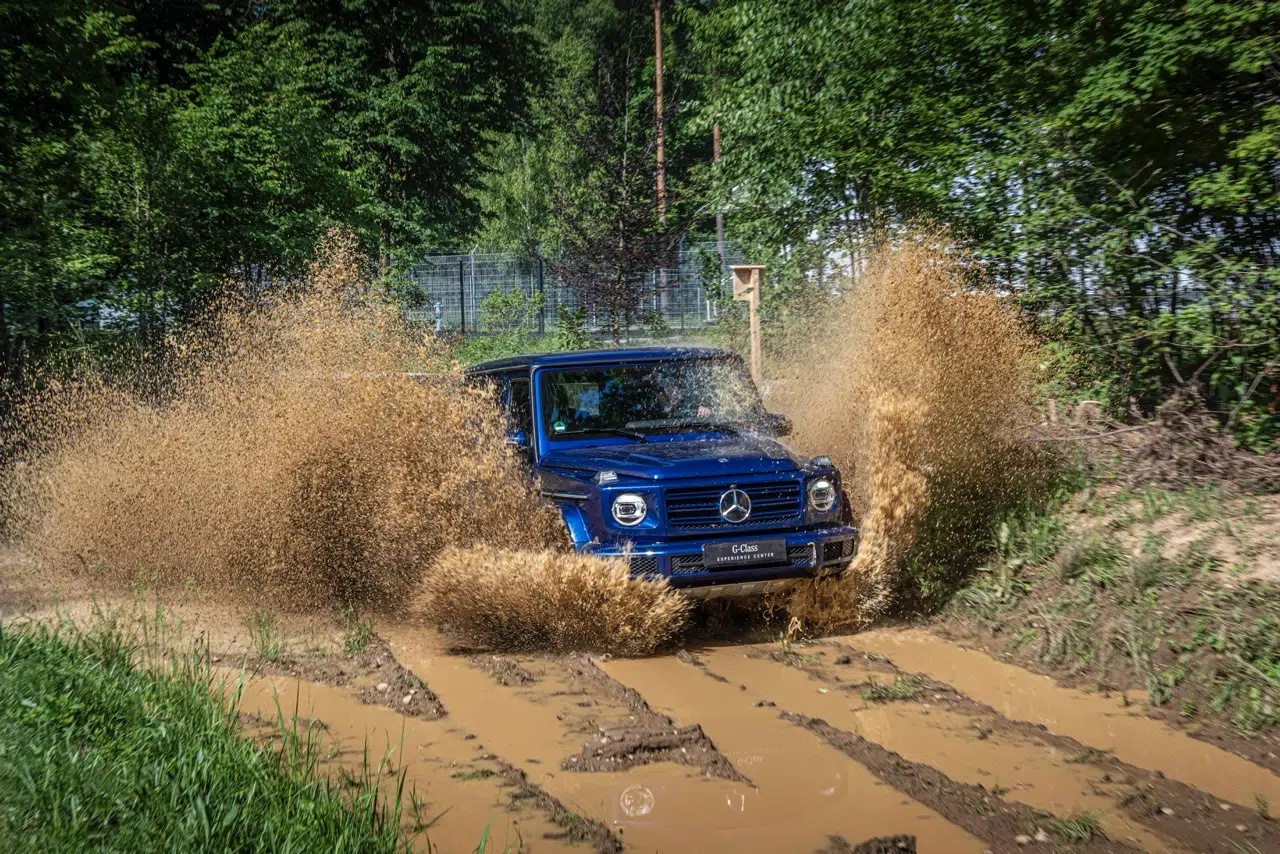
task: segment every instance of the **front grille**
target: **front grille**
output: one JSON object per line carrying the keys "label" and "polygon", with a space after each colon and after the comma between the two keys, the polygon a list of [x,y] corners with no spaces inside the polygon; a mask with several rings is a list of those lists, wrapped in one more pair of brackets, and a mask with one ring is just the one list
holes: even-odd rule
{"label": "front grille", "polygon": [[658,571],[658,560],[656,556],[632,556],[630,559],[630,571],[632,575],[656,574]]}
{"label": "front grille", "polygon": [[737,524],[728,522],[719,515],[719,501],[727,487],[689,487],[668,489],[665,494],[665,503],[668,520],[672,528],[687,529],[749,528],[788,523],[798,519],[802,511],[802,489],[799,481],[789,480],[739,486],[751,500],[751,514],[747,520]]}
{"label": "front grille", "polygon": [[825,542],[823,548],[823,563],[830,562],[853,556],[855,540],[852,538],[842,540]]}
{"label": "front grille", "polygon": [[791,565],[812,565],[814,562],[814,547],[811,543],[798,546],[792,546],[788,547],[788,560]]}
{"label": "front grille", "polygon": [[702,572],[704,568],[702,556],[698,554],[692,555],[684,555],[674,556],[671,560],[671,564],[670,575],[674,576],[690,574]]}

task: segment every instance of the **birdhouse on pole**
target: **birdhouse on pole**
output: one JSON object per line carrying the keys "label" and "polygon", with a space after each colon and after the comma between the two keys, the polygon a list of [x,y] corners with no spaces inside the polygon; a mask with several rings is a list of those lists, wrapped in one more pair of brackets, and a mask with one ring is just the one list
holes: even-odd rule
{"label": "birdhouse on pole", "polygon": [[750,372],[755,383],[760,386],[763,380],[762,373],[761,340],[759,313],[759,306],[763,269],[763,265],[731,265],[734,300],[747,301],[749,307],[750,349]]}

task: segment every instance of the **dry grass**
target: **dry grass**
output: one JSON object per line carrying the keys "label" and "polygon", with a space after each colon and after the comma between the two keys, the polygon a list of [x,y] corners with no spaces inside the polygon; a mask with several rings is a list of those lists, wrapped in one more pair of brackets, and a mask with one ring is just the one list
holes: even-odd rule
{"label": "dry grass", "polygon": [[630,578],[625,561],[547,551],[536,552],[480,547],[468,549],[450,548],[441,555],[422,584],[418,606],[425,618],[443,624],[450,633],[493,649],[587,650],[627,655],[643,655],[653,651],[684,628],[690,604],[664,582]]}

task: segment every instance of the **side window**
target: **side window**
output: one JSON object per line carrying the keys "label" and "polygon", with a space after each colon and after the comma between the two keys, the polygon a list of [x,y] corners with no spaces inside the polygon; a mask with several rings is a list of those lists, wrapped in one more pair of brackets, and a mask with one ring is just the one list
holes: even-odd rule
{"label": "side window", "polygon": [[512,377],[509,382],[508,405],[508,413],[509,425],[514,429],[530,430],[532,423],[532,413],[530,383],[528,377]]}

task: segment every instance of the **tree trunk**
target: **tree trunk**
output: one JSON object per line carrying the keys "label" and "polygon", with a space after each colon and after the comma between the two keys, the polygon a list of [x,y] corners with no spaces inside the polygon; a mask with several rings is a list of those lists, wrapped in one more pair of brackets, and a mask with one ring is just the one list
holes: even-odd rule
{"label": "tree trunk", "polygon": [[383,218],[380,223],[380,241],[379,274],[384,276],[388,273],[391,262],[390,255],[392,231],[392,227],[389,219]]}

